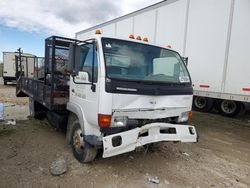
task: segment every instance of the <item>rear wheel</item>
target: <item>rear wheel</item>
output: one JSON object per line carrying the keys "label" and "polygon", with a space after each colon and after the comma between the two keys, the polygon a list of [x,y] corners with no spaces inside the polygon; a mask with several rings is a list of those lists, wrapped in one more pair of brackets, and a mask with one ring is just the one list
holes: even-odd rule
{"label": "rear wheel", "polygon": [[240,102],[229,100],[221,100],[220,102],[219,100],[219,105],[218,105],[220,113],[224,116],[229,117],[234,117],[241,113],[242,112],[244,108],[243,109],[243,104]]}
{"label": "rear wheel", "polygon": [[97,153],[97,149],[95,148],[85,141],[84,140],[84,135],[81,129],[80,124],[78,119],[77,119],[73,122],[72,123],[72,128],[71,141],[73,154],[76,159],[80,162],[83,163],[85,163],[93,161],[96,157]]}
{"label": "rear wheel", "polygon": [[208,112],[212,110],[214,101],[212,98],[203,97],[199,96],[195,96],[193,100],[193,106],[194,110],[204,112]]}

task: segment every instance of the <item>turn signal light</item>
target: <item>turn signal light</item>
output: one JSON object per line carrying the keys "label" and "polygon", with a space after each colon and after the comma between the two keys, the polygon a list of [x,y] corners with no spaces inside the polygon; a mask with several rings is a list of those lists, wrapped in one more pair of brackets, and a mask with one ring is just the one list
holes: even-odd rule
{"label": "turn signal light", "polygon": [[111,115],[98,114],[98,123],[100,128],[109,128],[111,123]]}
{"label": "turn signal light", "polygon": [[193,114],[191,110],[188,115],[189,116],[189,120],[191,120],[193,116]]}
{"label": "turn signal light", "polygon": [[137,36],[136,40],[137,39],[138,40],[142,40],[141,36]]}
{"label": "turn signal light", "polygon": [[146,37],[144,37],[143,40],[144,42],[148,42],[148,38]]}
{"label": "turn signal light", "polygon": [[134,35],[132,34],[130,34],[129,37],[131,39],[135,39]]}
{"label": "turn signal light", "polygon": [[102,34],[102,33],[100,29],[96,29],[95,34]]}

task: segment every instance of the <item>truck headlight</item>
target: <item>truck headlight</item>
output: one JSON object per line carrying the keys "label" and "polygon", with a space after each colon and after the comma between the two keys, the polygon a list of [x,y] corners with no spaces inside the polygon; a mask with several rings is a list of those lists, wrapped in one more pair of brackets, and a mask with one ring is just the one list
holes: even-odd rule
{"label": "truck headlight", "polygon": [[111,125],[111,127],[122,127],[127,125],[128,117],[124,116],[116,116],[118,117],[113,117]]}
{"label": "truck headlight", "polygon": [[185,112],[181,113],[177,120],[178,123],[184,122],[188,121],[189,117],[189,112]]}

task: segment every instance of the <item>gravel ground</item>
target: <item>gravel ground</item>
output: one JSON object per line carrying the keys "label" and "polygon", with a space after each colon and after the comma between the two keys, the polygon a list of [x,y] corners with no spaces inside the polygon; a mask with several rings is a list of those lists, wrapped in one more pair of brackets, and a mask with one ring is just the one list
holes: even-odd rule
{"label": "gravel ground", "polygon": [[[9,116],[18,117],[16,126],[9,125],[5,129],[0,126],[0,187],[105,187],[141,187],[202,187],[240,187],[245,188],[250,187],[250,118],[248,114],[242,118],[234,119],[224,118],[219,115],[195,112],[191,123],[196,125],[200,138],[199,143],[194,144],[168,143],[161,143],[147,150],[142,148],[136,151],[114,157],[103,159],[100,154],[98,158],[93,162],[89,164],[80,164],[72,155],[70,146],[66,145],[64,132],[56,130],[50,126],[46,120],[42,120],[26,119],[28,112],[28,98],[15,98],[15,86],[4,86],[0,85],[0,102],[3,102],[8,110],[5,111]],[[59,158],[65,158],[68,168],[66,173],[60,176],[52,176],[50,173],[50,166],[52,162]],[[160,184],[156,185],[147,181],[148,177],[156,177],[160,180]]]}

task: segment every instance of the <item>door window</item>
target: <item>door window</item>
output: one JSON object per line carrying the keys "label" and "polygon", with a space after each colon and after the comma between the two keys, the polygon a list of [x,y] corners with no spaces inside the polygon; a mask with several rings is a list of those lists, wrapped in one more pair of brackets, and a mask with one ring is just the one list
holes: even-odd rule
{"label": "door window", "polygon": [[[94,82],[97,82],[98,74],[98,68],[97,57],[97,53],[94,49],[95,46],[92,44],[85,44],[81,46],[80,67],[80,71],[83,71],[88,73],[90,83],[92,81],[92,77],[93,76],[93,79]],[[92,73],[93,59],[94,61],[94,76]]]}

